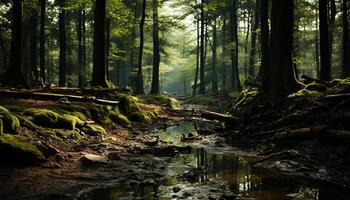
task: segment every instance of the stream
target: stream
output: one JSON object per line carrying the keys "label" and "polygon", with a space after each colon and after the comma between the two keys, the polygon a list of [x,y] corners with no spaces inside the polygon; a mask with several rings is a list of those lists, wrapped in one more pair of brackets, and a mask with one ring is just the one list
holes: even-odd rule
{"label": "stream", "polygon": [[153,180],[147,181],[140,184],[132,184],[126,180],[120,183],[107,187],[94,189],[84,193],[79,198],[79,200],[105,200],[128,199],[238,199],[277,200],[283,199],[300,200],[349,199],[350,192],[338,187],[322,182],[304,179],[300,177],[287,176],[274,171],[269,171],[265,169],[254,168],[249,164],[251,159],[249,155],[246,155],[238,150],[227,145],[218,145],[210,142],[202,144],[190,143],[185,143],[181,142],[182,135],[190,133],[202,128],[210,128],[213,124],[203,121],[184,121],[177,125],[169,127],[165,130],[159,130],[159,135],[161,139],[178,146],[184,146],[189,145],[193,148],[190,154],[181,154],[173,158],[166,159],[166,176],[158,182]]}

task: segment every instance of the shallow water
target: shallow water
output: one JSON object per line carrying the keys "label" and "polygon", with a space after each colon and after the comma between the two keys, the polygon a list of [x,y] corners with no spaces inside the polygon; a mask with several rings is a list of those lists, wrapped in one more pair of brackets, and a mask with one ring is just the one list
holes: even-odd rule
{"label": "shallow water", "polygon": [[[194,146],[192,153],[169,159],[167,167],[167,173],[165,178],[159,182],[152,180],[141,183],[134,184],[125,182],[110,187],[93,190],[84,194],[80,199],[83,200],[103,200],[128,199],[220,199],[225,193],[226,199],[233,199],[233,195],[238,199],[277,200],[283,199],[296,200],[301,200],[350,199],[350,192],[345,189],[318,182],[307,180],[301,178],[283,175],[276,172],[256,169],[252,168],[248,161],[249,159],[237,155],[234,150],[227,147],[199,146]],[[181,136],[190,132],[194,132],[197,128],[209,128],[212,124],[205,122],[184,122],[177,126],[171,127],[159,134],[161,138],[177,145],[183,145],[181,142]]]}

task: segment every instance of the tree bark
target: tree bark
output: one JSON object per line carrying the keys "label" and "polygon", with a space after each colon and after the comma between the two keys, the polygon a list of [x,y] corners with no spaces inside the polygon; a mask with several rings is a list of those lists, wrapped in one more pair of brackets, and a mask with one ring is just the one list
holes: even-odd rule
{"label": "tree bark", "polygon": [[39,77],[39,72],[37,66],[37,36],[38,14],[36,10],[32,9],[31,13],[30,24],[30,58],[31,74],[33,74],[36,79]]}
{"label": "tree bark", "polygon": [[226,18],[224,15],[223,19],[222,36],[222,68],[223,72],[222,83],[222,92],[225,93],[226,93],[226,79],[227,81],[226,74],[226,37],[227,27],[226,22]]}
{"label": "tree bark", "polygon": [[343,0],[342,5],[342,9],[343,27],[343,47],[342,66],[342,74],[343,78],[346,78],[350,76],[350,49],[349,30],[348,11],[348,2],[347,0]]}
{"label": "tree bark", "polygon": [[59,86],[64,87],[66,84],[66,53],[67,55],[66,46],[66,23],[65,25],[66,12],[64,8],[65,0],[59,0],[60,9],[59,14],[59,47],[60,51],[59,58]]}
{"label": "tree bark", "polygon": [[256,3],[256,7],[254,15],[254,22],[252,28],[253,26],[251,37],[251,48],[249,66],[249,76],[254,77],[255,77],[255,71],[256,53],[257,46],[256,44],[257,36],[257,32],[259,28],[259,16],[260,4],[260,0],[257,0]]}
{"label": "tree bark", "polygon": [[213,30],[213,48],[212,46],[213,52],[213,56],[212,61],[213,63],[212,86],[213,93],[216,94],[218,93],[218,89],[217,68],[217,20],[215,17],[214,21]]}
{"label": "tree bark", "polygon": [[241,90],[241,87],[239,78],[238,63],[238,29],[237,10],[237,2],[238,1],[234,0],[232,2],[230,16],[230,20],[231,32],[230,30],[231,35],[230,40],[231,38],[231,72],[232,70],[231,78],[232,90],[239,91]]}
{"label": "tree bark", "polygon": [[194,82],[192,95],[195,95],[197,91],[198,84],[198,80],[200,64],[200,20],[198,15],[197,18],[196,24],[197,28],[196,27],[197,34],[196,55],[196,68]]}
{"label": "tree bark", "polygon": [[46,65],[45,52],[45,47],[46,37],[45,32],[46,14],[46,0],[40,0],[40,76],[44,82],[46,81],[45,65]]}
{"label": "tree bark", "polygon": [[12,15],[12,31],[11,46],[9,64],[9,68],[0,78],[1,81],[3,86],[16,87],[26,87],[27,85],[22,73],[22,1],[20,0],[13,0]]}
{"label": "tree bark", "polygon": [[[106,71],[107,75],[106,73],[107,80],[109,80],[109,72],[108,74],[110,62],[109,56],[110,54],[110,47],[111,35],[110,37],[111,31],[111,21],[109,17],[107,18],[106,19]],[[123,66],[124,68],[126,67],[124,66]]]}
{"label": "tree bark", "polygon": [[136,93],[140,94],[144,94],[143,76],[142,67],[143,52],[144,42],[144,27],[146,15],[146,8],[147,4],[146,0],[143,0],[142,7],[142,11],[140,25],[140,40],[139,51],[138,62],[137,81],[136,87],[137,87]]}
{"label": "tree bark", "polygon": [[205,20],[204,5],[203,0],[202,1],[200,7],[200,18],[201,22],[200,33],[200,85],[199,92],[200,94],[204,94],[206,93],[205,84],[205,61],[204,57],[205,45]]}
{"label": "tree bark", "polygon": [[83,27],[82,29],[83,23],[83,12],[82,10],[78,10],[77,13],[77,30],[78,48],[78,85],[80,88],[83,87]]}
{"label": "tree bark", "polygon": [[270,38],[269,21],[269,17],[268,13],[269,7],[269,0],[261,0],[260,14],[261,16],[261,52],[262,50],[261,65],[262,87],[265,92],[269,91],[269,74],[270,70],[269,51],[269,42]]}
{"label": "tree bark", "polygon": [[93,68],[92,85],[95,86],[108,87],[107,79],[106,58],[106,4],[106,0],[96,0],[95,3],[95,10],[94,15],[95,13],[94,28],[94,35],[93,58]]}
{"label": "tree bark", "polygon": [[298,84],[295,77],[292,58],[293,44],[294,8],[294,0],[286,0],[282,1],[278,0],[272,0],[272,7],[271,30],[271,55],[274,55],[274,59],[271,59],[271,69],[269,77],[271,76],[269,86],[270,95],[274,98],[284,97],[298,89]]}
{"label": "tree bark", "polygon": [[328,16],[327,1],[323,0],[319,0],[319,8],[320,28],[320,54],[321,58],[320,75],[320,79],[326,81],[330,81],[331,79],[330,57],[329,33],[328,22]]}
{"label": "tree bark", "polygon": [[160,93],[159,78],[159,74],[160,56],[159,37],[159,28],[158,9],[158,0],[153,0],[153,72],[152,81],[151,94],[158,94]]}

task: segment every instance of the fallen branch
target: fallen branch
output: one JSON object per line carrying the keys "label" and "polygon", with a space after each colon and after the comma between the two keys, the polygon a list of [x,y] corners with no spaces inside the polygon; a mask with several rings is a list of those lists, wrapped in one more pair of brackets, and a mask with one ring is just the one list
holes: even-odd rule
{"label": "fallen branch", "polygon": [[65,98],[66,99],[70,101],[87,102],[96,103],[96,104],[113,106],[117,106],[119,103],[119,101],[113,101],[101,99],[97,99],[96,97],[90,96],[86,96],[68,95],[60,94],[44,93],[25,91],[17,91],[3,90],[1,91],[0,92],[0,96],[3,97],[15,98],[26,99],[30,99],[58,101]]}

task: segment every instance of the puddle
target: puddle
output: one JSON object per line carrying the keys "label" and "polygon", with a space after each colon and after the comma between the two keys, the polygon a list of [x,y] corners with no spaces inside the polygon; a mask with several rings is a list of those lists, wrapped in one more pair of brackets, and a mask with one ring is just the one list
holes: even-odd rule
{"label": "puddle", "polygon": [[[246,159],[237,155],[233,152],[228,151],[227,148],[214,147],[208,147],[204,148],[194,148],[191,154],[183,155],[168,160],[167,172],[166,177],[159,182],[153,181],[149,181],[144,183],[133,185],[129,183],[123,183],[106,188],[93,190],[83,195],[79,200],[98,200],[131,199],[219,199],[226,195],[226,199],[238,199],[277,200],[283,199],[294,200],[320,200],[335,199],[339,200],[346,199],[350,196],[350,192],[342,188],[335,187],[321,183],[309,181],[294,177],[288,177],[272,171],[259,170],[252,168]],[[177,145],[182,145],[181,140],[181,136],[190,132],[194,132],[197,128],[208,128],[211,124],[199,122],[184,122],[177,126],[171,127],[162,133],[160,133],[160,137]]]}

